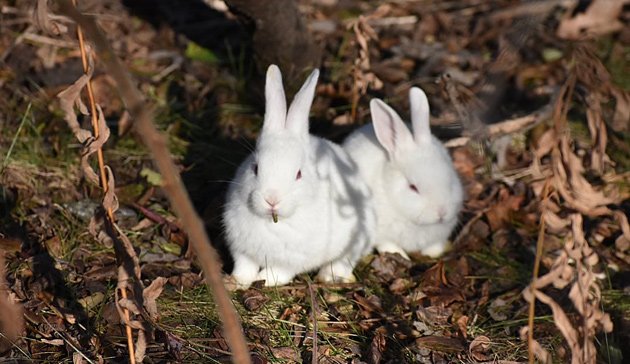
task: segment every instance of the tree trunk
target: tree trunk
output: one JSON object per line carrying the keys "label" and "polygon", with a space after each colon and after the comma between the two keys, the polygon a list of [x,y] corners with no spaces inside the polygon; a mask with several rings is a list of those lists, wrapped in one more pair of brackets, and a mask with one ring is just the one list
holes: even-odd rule
{"label": "tree trunk", "polygon": [[285,86],[289,94],[293,94],[300,86],[306,73],[319,66],[321,57],[321,51],[314,41],[299,13],[296,2],[292,0],[226,0],[225,2],[233,13],[237,15],[252,35],[252,44],[258,70],[262,75],[270,64],[275,64],[279,66],[283,74]]}

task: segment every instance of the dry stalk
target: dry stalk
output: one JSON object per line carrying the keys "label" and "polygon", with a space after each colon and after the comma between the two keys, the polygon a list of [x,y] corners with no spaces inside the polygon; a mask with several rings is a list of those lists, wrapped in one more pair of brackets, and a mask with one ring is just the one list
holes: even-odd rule
{"label": "dry stalk", "polygon": [[312,355],[312,364],[316,364],[319,362],[318,357],[318,324],[317,317],[319,309],[313,288],[310,282],[307,282],[308,289],[311,303],[311,307],[313,324],[313,329],[312,338],[313,342],[312,347],[313,354]]}
{"label": "dry stalk", "polygon": [[70,0],[59,0],[60,11],[74,20],[92,41],[99,55],[109,74],[115,80],[120,95],[135,122],[135,130],[150,151],[164,181],[163,187],[175,212],[180,218],[196,253],[210,289],[214,294],[219,311],[224,323],[224,331],[226,339],[233,353],[233,361],[237,363],[250,363],[251,359],[245,338],[243,334],[238,315],[224,286],[222,279],[221,264],[217,253],[211,245],[203,225],[186,193],[177,168],[173,162],[164,137],[155,127],[153,123],[153,111],[146,105],[141,93],[133,83],[128,71],[123,67],[115,55],[106,39],[96,24],[94,20],[81,14],[72,4]]}
{"label": "dry stalk", "polygon": [[[551,181],[548,178],[545,182],[541,196],[540,224],[536,247],[536,253],[531,286],[531,293],[534,297],[534,289],[539,274],[540,264],[543,253],[543,247],[545,232],[545,212],[547,209],[547,202],[549,197]],[[534,346],[534,329],[535,307],[535,300],[531,300],[529,304],[528,321],[528,340],[529,362],[531,364],[535,363]]]}
{"label": "dry stalk", "polygon": [[[94,137],[98,139],[100,133],[97,110],[91,79],[89,78],[86,85],[90,109],[91,118]],[[128,309],[124,308],[123,313],[125,320],[125,328],[129,353],[130,364],[136,364],[134,349],[132,328],[129,326],[130,317]],[[100,146],[97,150],[97,156],[101,186],[105,195],[108,191],[108,185],[107,176],[105,172],[105,167],[103,151]],[[84,71],[87,75],[89,68],[86,49],[82,30],[79,24],[76,31],[80,49],[82,63]],[[106,206],[105,210],[110,223],[115,223],[114,216],[111,206]],[[123,298],[127,299],[127,293],[125,289],[121,292]],[[76,6],[77,0],[73,0],[73,5]]]}

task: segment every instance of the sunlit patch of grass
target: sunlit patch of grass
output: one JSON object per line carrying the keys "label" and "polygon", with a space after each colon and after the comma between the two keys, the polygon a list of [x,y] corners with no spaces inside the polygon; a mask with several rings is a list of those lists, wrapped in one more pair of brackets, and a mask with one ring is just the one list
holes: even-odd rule
{"label": "sunlit patch of grass", "polygon": [[216,305],[204,284],[194,288],[180,291],[176,291],[171,289],[166,289],[162,294],[158,300],[158,308],[161,317],[160,322],[162,326],[166,328],[172,333],[185,339],[202,338],[210,337],[214,329],[218,327],[220,323],[216,309]]}

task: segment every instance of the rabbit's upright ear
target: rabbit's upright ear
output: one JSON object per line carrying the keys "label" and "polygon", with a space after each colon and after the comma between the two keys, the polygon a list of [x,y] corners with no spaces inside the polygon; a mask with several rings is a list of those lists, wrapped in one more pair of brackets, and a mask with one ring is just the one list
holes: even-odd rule
{"label": "rabbit's upright ear", "polygon": [[413,144],[413,138],[408,128],[397,113],[393,109],[380,99],[372,99],[370,103],[370,108],[374,130],[377,138],[380,143],[387,151],[392,158],[397,152],[407,148]]}
{"label": "rabbit's upright ear", "polygon": [[282,76],[278,67],[272,64],[269,67],[266,74],[265,95],[266,100],[264,121],[263,126],[263,131],[276,130],[284,130],[287,112],[286,107],[286,99],[282,82]]}
{"label": "rabbit's upright ear", "polygon": [[310,111],[312,104],[319,75],[319,69],[314,69],[301,88],[295,96],[289,108],[287,116],[286,128],[302,136],[308,136],[308,120]]}
{"label": "rabbit's upright ear", "polygon": [[419,87],[412,87],[409,92],[409,97],[411,109],[411,116],[413,133],[415,141],[419,143],[425,143],[431,140],[430,121],[430,112],[428,100],[425,93]]}

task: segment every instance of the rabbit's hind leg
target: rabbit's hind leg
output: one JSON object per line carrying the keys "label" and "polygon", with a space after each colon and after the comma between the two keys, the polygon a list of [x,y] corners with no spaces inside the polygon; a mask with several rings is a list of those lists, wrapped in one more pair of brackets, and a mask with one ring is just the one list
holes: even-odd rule
{"label": "rabbit's hind leg", "polygon": [[256,279],[258,272],[260,268],[258,264],[251,259],[245,255],[236,253],[238,254],[234,254],[234,268],[231,275],[231,279],[234,283],[236,287],[235,288],[245,289],[249,287]]}

